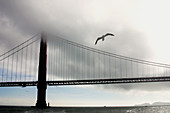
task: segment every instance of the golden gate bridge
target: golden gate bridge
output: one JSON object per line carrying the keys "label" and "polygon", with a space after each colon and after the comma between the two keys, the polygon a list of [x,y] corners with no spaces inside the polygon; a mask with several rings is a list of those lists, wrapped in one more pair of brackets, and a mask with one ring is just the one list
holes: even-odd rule
{"label": "golden gate bridge", "polygon": [[138,59],[111,53],[93,48],[71,41],[55,36],[53,36],[39,33],[17,46],[8,51],[0,56],[0,87],[13,87],[20,86],[24,87],[29,86],[37,86],[38,91],[36,107],[41,108],[46,107],[46,90],[47,86],[68,85],[108,84],[134,83],[155,82],[163,82],[170,81],[170,65],[166,64],[149,61]]}

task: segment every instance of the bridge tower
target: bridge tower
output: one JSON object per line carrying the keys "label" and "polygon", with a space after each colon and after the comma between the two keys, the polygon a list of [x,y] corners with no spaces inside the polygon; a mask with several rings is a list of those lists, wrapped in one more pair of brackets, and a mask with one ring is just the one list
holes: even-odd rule
{"label": "bridge tower", "polygon": [[46,108],[47,104],[46,103],[46,91],[47,87],[46,80],[46,70],[47,54],[47,47],[46,38],[42,32],[41,37],[40,48],[39,59],[39,63],[38,78],[37,93],[37,100],[36,107],[39,108]]}

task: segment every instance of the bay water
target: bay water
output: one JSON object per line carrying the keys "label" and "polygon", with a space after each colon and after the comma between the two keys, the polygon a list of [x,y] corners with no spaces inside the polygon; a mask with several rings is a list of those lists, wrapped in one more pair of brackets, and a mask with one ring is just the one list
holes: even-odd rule
{"label": "bay water", "polygon": [[32,107],[9,106],[0,106],[0,113],[170,113],[170,106],[139,106],[123,107],[51,107],[43,109],[39,109]]}

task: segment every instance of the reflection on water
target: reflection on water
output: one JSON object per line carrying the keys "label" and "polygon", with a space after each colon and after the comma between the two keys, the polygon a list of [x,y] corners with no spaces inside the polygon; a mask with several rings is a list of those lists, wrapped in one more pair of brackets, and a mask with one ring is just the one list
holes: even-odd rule
{"label": "reflection on water", "polygon": [[0,113],[170,113],[170,106],[156,106],[150,107],[152,106],[140,107],[54,107],[43,109],[39,109],[27,107],[10,107],[0,106]]}

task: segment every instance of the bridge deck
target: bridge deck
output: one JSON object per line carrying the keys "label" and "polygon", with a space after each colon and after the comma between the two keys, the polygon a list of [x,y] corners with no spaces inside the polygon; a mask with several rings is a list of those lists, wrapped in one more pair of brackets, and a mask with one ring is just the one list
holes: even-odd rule
{"label": "bridge deck", "polygon": [[[78,80],[56,81],[47,81],[46,84],[50,86],[65,85],[83,85],[98,84],[115,84],[130,83],[138,83],[153,82],[163,82],[170,81],[170,77],[168,76],[166,77],[153,77],[137,78],[126,78],[110,79],[99,79],[83,80]],[[12,86],[10,87],[16,86],[20,86],[24,87],[29,86],[37,86],[38,84],[38,82],[36,81],[30,81],[26,82],[0,82],[0,87],[7,87]]]}

